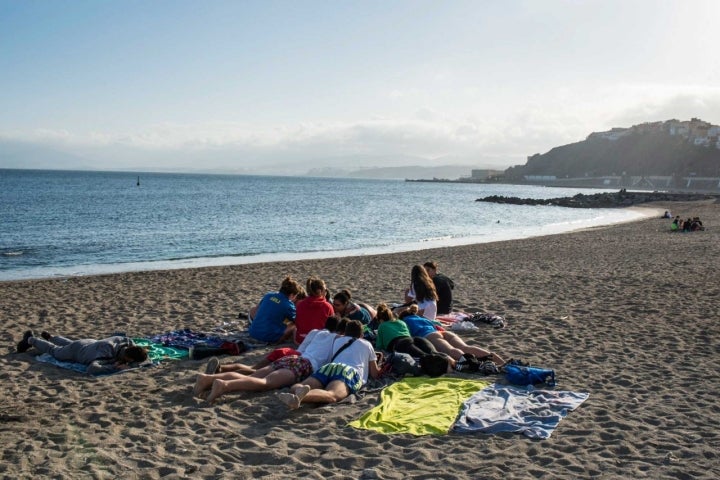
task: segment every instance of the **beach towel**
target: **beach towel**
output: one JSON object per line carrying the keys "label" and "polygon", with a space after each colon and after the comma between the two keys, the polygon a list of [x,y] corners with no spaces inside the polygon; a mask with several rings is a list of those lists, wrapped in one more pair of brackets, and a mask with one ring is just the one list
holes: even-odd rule
{"label": "beach towel", "polygon": [[211,335],[201,332],[194,331],[190,329],[183,329],[168,332],[154,336],[148,339],[152,343],[170,347],[189,349],[194,346],[203,346],[219,348],[226,340],[217,336]]}
{"label": "beach towel", "polygon": [[[87,365],[75,362],[61,361],[56,359],[51,355],[47,353],[44,353],[35,357],[36,360],[42,363],[47,363],[62,368],[85,374],[87,373]],[[119,370],[109,373],[101,373],[92,376],[104,376],[124,373],[155,365],[152,361],[149,360],[135,367]]]}
{"label": "beach towel", "polygon": [[133,341],[137,346],[144,347],[148,350],[148,356],[151,361],[158,362],[162,360],[176,360],[187,359],[189,356],[188,350],[183,348],[170,347],[159,343],[155,343],[147,339],[141,338],[133,338]]}
{"label": "beach towel", "polygon": [[354,428],[373,430],[386,434],[405,433],[416,435],[447,434],[456,419],[463,402],[479,390],[487,386],[490,382],[449,377],[430,378],[426,377],[408,377],[393,384],[382,391],[380,404],[348,424]]}
{"label": "beach towel", "polygon": [[530,438],[541,439],[550,437],[553,431],[567,414],[578,407],[589,397],[589,393],[580,393],[568,391],[537,390],[532,387],[517,387],[494,384],[477,392],[465,402],[457,421],[453,427],[453,432],[478,432],[487,433],[510,432],[521,432]]}

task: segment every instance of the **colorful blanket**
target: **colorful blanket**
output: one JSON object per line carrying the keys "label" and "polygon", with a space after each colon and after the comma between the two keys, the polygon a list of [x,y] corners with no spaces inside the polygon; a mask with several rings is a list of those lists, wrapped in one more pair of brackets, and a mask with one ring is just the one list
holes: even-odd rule
{"label": "colorful blanket", "polygon": [[348,424],[356,428],[374,430],[385,434],[408,433],[415,435],[447,434],[453,424],[464,401],[476,392],[489,384],[490,382],[449,377],[430,378],[426,377],[406,377],[383,390],[381,394],[381,404],[367,412],[359,419]]}
{"label": "colorful blanket", "polygon": [[148,356],[152,361],[171,360],[176,360],[187,359],[189,356],[188,350],[183,348],[179,348],[168,346],[158,343],[154,343],[148,339],[140,338],[133,338],[133,342],[138,346],[144,347],[148,349]]}
{"label": "colorful blanket", "polygon": [[456,432],[479,432],[483,433],[520,432],[531,438],[549,438],[562,419],[571,411],[577,408],[589,397],[589,393],[579,393],[568,391],[540,390],[494,384],[476,393],[465,402],[459,417],[452,430]]}

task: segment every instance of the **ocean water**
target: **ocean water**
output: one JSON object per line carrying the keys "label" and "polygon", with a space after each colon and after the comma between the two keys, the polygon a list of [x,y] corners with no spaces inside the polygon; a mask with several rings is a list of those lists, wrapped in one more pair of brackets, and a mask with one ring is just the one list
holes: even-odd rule
{"label": "ocean water", "polygon": [[390,252],[519,238],[637,219],[640,213],[613,209],[569,209],[558,207],[500,205],[474,201],[489,194],[537,198],[568,196],[589,190],[522,186],[410,182],[399,180],[382,180],[180,174],[11,170],[0,170],[0,281],[161,269]]}

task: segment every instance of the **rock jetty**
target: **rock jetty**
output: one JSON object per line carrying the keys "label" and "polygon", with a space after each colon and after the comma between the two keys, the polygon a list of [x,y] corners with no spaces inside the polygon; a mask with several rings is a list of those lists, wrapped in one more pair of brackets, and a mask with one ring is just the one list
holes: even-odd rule
{"label": "rock jetty", "polygon": [[477,199],[476,201],[520,205],[545,205],[575,208],[620,208],[649,202],[676,201],[695,201],[720,198],[716,195],[681,193],[651,192],[629,192],[621,189],[619,192],[611,193],[578,194],[572,197],[566,197],[547,199],[537,199],[499,196],[495,195]]}

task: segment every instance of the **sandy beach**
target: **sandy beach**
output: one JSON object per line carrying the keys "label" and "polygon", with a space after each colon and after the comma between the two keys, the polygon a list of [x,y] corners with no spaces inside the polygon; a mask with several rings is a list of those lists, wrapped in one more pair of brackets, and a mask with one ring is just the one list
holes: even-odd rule
{"label": "sandy beach", "polygon": [[[3,323],[0,377],[5,388],[0,413],[3,478],[122,478],[126,479],[225,478],[401,479],[406,478],[560,478],[720,478],[720,367],[720,202],[653,203],[649,207],[686,217],[699,216],[707,227],[704,232],[670,233],[669,220],[657,218],[565,234],[520,240],[383,255],[0,283],[0,313]],[[302,281],[312,274],[322,277],[333,291],[348,287],[358,299],[372,304],[399,300],[413,264],[437,260],[441,272],[455,280],[455,309],[500,314],[508,321],[505,329],[484,328],[463,337],[502,354],[556,370],[559,389],[591,393],[587,402],[566,417],[548,440],[532,440],[520,434],[423,436],[385,435],[346,426],[378,402],[379,393],[368,393],[355,403],[290,411],[276,399],[277,392],[229,394],[213,407],[191,396],[195,377],[206,366],[203,360],[167,361],[156,367],[96,378],[37,362],[31,353],[17,354],[14,348],[25,330],[46,331],[78,338],[100,338],[119,331],[138,338],[182,328],[207,331],[244,328],[237,312],[245,312],[289,274]],[[236,358],[251,364],[271,349],[259,347]]]}

